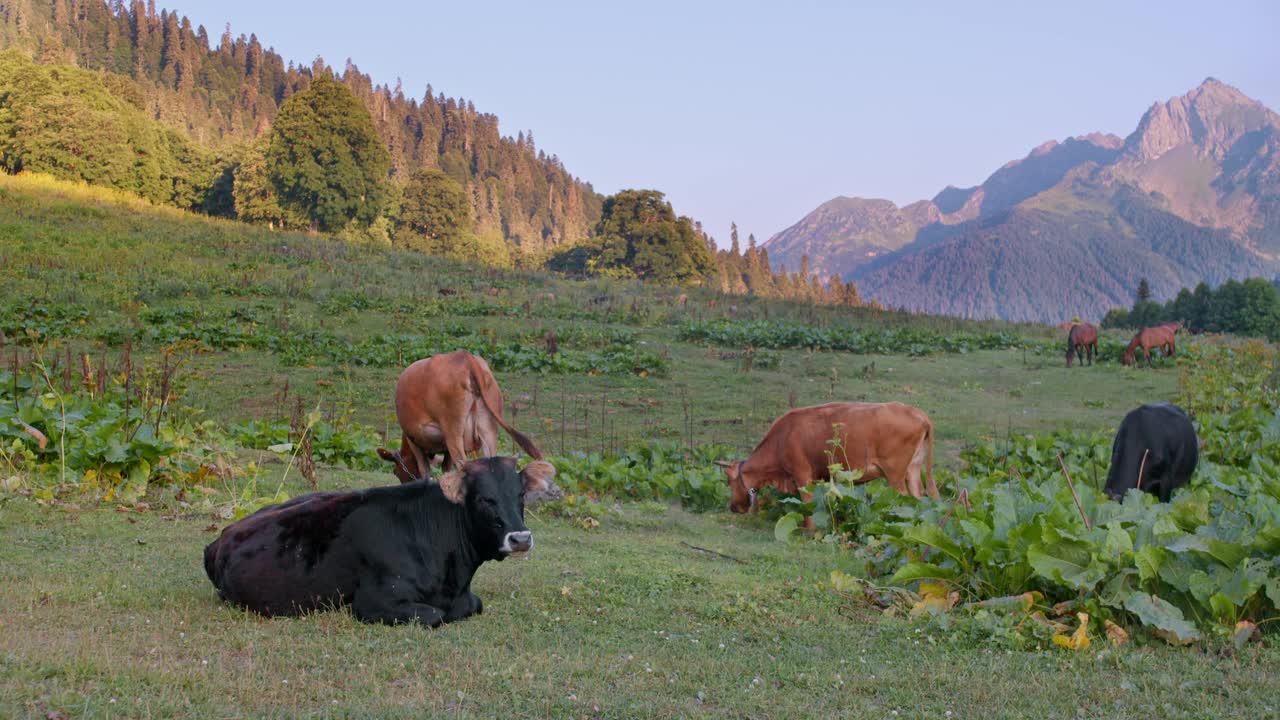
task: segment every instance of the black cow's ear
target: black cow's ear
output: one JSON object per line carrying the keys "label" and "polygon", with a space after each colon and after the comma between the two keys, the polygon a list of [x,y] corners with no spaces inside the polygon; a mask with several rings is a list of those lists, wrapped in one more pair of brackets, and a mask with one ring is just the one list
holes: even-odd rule
{"label": "black cow's ear", "polygon": [[464,503],[467,490],[467,481],[465,473],[455,470],[442,475],[439,480],[439,485],[445,497],[450,501],[456,504],[460,504]]}
{"label": "black cow's ear", "polygon": [[522,472],[525,480],[525,492],[534,493],[544,491],[548,488],[548,484],[555,474],[555,468],[548,462],[541,460],[537,460],[528,464]]}

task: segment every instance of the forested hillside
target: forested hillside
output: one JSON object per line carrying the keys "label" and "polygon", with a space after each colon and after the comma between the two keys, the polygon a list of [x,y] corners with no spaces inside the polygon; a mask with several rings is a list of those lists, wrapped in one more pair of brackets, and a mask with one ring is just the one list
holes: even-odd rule
{"label": "forested hillside", "polygon": [[[555,158],[535,149],[531,132],[502,138],[496,116],[480,113],[470,103],[427,92],[421,101],[406,98],[401,89],[375,85],[351,63],[339,74],[318,60],[309,67],[293,66],[253,37],[223,35],[213,47],[205,29],[153,4],[68,0],[0,0],[0,171],[42,173],[131,192],[158,203],[276,228],[329,233],[351,241],[386,245],[495,266],[550,267],[576,275],[637,278],[666,283],[719,285],[724,292],[849,305],[861,305],[856,288],[836,277],[823,283],[802,264],[798,272],[772,271],[763,250],[717,252],[714,241],[693,218],[677,216],[658,190],[624,190],[607,200],[570,175]],[[611,215],[601,211],[611,203],[626,212]]]}
{"label": "forested hillside", "polygon": [[[285,101],[330,71],[320,59],[310,66],[294,66],[253,35],[232,35],[229,29],[215,37],[176,12],[156,8],[155,2],[110,0],[0,0],[0,48],[21,48],[43,64],[71,64],[132,78],[138,89],[127,93],[143,112],[168,127],[185,130],[196,143],[217,150],[224,166],[237,165],[248,151],[249,144],[268,130]],[[470,101],[437,94],[429,85],[419,99],[398,86],[377,85],[350,62],[335,75],[366,106],[389,151],[391,178],[405,181],[418,168],[439,168],[465,189],[477,235],[503,237],[529,253],[540,253],[563,242],[585,238],[598,219],[603,198],[587,184],[572,176],[557,158],[536,149],[531,132],[502,136],[497,116],[478,111]]]}
{"label": "forested hillside", "polygon": [[1074,200],[1068,213],[1048,202],[1033,206],[1020,206],[986,221],[976,221],[956,239],[899,256],[855,274],[864,292],[888,306],[965,317],[996,317],[1022,321],[1059,322],[1075,317],[1098,320],[1111,308],[1129,305],[1140,280],[1146,277],[1157,297],[1172,297],[1179,289],[1204,280],[1214,286],[1239,275],[1268,275],[1270,264],[1234,241],[1228,232],[1197,226],[1156,208],[1141,195],[1125,189],[1091,206]]}

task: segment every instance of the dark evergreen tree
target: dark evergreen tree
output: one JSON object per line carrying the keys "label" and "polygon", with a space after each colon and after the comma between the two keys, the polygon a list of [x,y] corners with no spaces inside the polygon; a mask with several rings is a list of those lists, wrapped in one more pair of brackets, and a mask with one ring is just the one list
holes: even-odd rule
{"label": "dark evergreen tree", "polygon": [[1141,278],[1137,287],[1135,298],[1139,303],[1151,301],[1152,297],[1152,292],[1147,278]]}
{"label": "dark evergreen tree", "polygon": [[1192,311],[1187,320],[1189,327],[1195,329],[1203,329],[1207,327],[1208,320],[1213,297],[1213,292],[1207,283],[1203,282],[1198,283],[1192,294],[1193,301],[1192,306]]}

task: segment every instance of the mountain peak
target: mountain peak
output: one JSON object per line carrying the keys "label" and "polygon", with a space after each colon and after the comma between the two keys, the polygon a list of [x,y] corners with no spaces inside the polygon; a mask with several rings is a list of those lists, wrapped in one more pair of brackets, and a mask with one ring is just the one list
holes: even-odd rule
{"label": "mountain peak", "polygon": [[835,197],[768,242],[771,261],[794,267],[807,254],[810,268],[856,281],[862,293],[886,305],[937,313],[1022,320],[1060,320],[1069,300],[1072,314],[1100,318],[1111,306],[1127,304],[1139,277],[1147,277],[1158,293],[1170,294],[1202,280],[1214,284],[1251,275],[1273,276],[1280,263],[1280,161],[1280,116],[1226,83],[1211,77],[1182,94],[1152,105],[1128,139],[1099,132],[1047,141],[998,169],[980,185],[965,188],[948,185],[932,199],[899,207],[886,200]]}
{"label": "mountain peak", "polygon": [[1131,161],[1150,162],[1179,146],[1192,146],[1199,154],[1220,157],[1244,135],[1270,125],[1280,128],[1280,117],[1234,87],[1210,76],[1201,84],[1184,95],[1153,104],[1144,115],[1137,128],[1125,141],[1125,154]]}

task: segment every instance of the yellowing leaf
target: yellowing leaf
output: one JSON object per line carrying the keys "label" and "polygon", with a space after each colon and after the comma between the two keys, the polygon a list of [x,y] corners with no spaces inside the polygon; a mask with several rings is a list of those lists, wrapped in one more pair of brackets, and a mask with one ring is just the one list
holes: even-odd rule
{"label": "yellowing leaf", "polygon": [[860,591],[862,582],[857,578],[849,575],[837,569],[830,572],[830,582],[833,589],[839,592],[850,593]]}
{"label": "yellowing leaf", "polygon": [[1080,624],[1076,631],[1069,637],[1064,634],[1055,635],[1052,639],[1055,645],[1071,650],[1080,650],[1087,649],[1091,643],[1088,634],[1089,615],[1085,613],[1077,613]]}
{"label": "yellowing leaf", "polygon": [[1048,619],[1042,611],[1037,611],[1030,614],[1029,618],[1033,621],[1050,629],[1057,635],[1061,635],[1066,633],[1070,630],[1069,626],[1059,622]]}
{"label": "yellowing leaf", "polygon": [[1052,606],[1051,611],[1054,617],[1058,617],[1067,616],[1074,612],[1078,603],[1074,600],[1066,600],[1058,603]]}
{"label": "yellowing leaf", "polygon": [[1233,642],[1237,650],[1243,649],[1244,645],[1252,639],[1257,637],[1258,630],[1256,625],[1248,621],[1240,621],[1236,623],[1233,635]]}
{"label": "yellowing leaf", "polygon": [[948,593],[946,586],[938,583],[920,583],[920,600],[914,603],[909,613],[913,618],[923,614],[943,613],[950,610],[959,600],[959,592]]}
{"label": "yellowing leaf", "polygon": [[1110,620],[1105,620],[1104,625],[1106,632],[1107,639],[1112,645],[1117,646],[1123,645],[1127,643],[1129,639],[1129,635],[1125,630]]}
{"label": "yellowing leaf", "polygon": [[919,593],[922,597],[929,598],[927,597],[944,598],[947,596],[947,587],[939,583],[921,582],[919,589]]}

